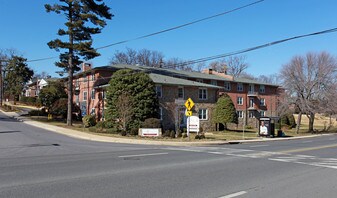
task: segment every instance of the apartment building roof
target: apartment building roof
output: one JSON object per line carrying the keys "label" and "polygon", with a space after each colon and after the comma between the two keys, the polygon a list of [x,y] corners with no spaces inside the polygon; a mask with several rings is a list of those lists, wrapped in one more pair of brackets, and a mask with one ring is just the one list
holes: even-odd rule
{"label": "apartment building roof", "polygon": [[[175,81],[176,82],[182,82],[183,79],[187,79],[191,78],[196,79],[217,80],[222,81],[235,82],[251,84],[256,84],[272,86],[279,87],[279,85],[265,83],[254,80],[243,78],[227,78],[223,76],[221,76],[210,74],[193,71],[189,71],[179,70],[164,68],[157,68],[145,66],[131,65],[122,64],[118,64],[116,65],[105,66],[97,67],[93,68],[93,69],[78,73],[73,76],[75,76],[80,75],[84,73],[89,73],[94,70],[103,70],[116,71],[122,69],[129,69],[141,71],[151,74],[156,74],[167,77],[177,77],[174,79],[170,79]],[[204,85],[206,84],[204,83],[200,83]],[[197,85],[192,85],[195,86]]]}
{"label": "apartment building roof", "polygon": [[180,86],[193,86],[209,88],[222,88],[222,87],[209,84],[203,83],[198,82],[184,79],[178,78],[173,77],[159,74],[151,73],[149,75],[151,79],[152,79],[154,83],[159,84],[173,85]]}

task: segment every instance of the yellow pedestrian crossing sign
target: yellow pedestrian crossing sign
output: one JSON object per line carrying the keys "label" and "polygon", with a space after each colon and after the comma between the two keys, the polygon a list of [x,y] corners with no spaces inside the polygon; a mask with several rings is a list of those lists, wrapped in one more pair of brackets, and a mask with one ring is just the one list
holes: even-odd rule
{"label": "yellow pedestrian crossing sign", "polygon": [[186,111],[185,115],[188,116],[192,116],[192,111]]}
{"label": "yellow pedestrian crossing sign", "polygon": [[188,98],[185,103],[185,106],[189,112],[192,108],[193,108],[194,104],[193,100],[190,98]]}

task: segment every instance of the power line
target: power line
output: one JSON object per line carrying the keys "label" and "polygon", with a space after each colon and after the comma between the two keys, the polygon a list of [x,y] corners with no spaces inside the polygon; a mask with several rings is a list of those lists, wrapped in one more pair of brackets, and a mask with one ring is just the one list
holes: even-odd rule
{"label": "power line", "polygon": [[97,49],[101,49],[110,47],[116,45],[132,41],[142,39],[160,34],[174,30],[191,25],[204,21],[217,17],[234,12],[254,5],[260,3],[264,1],[265,0],[261,0],[254,2],[237,8],[227,11],[214,15],[200,19],[190,22],[180,25],[170,28],[166,29],[156,32],[145,35],[131,39],[121,41],[104,46],[96,48]]}
{"label": "power line", "polygon": [[[222,58],[226,57],[240,54],[256,50],[285,42],[297,39],[311,36],[315,36],[317,35],[330,33],[337,32],[337,27],[335,28],[329,29],[317,32],[301,35],[296,36],[283,39],[271,42],[261,45],[244,49],[227,53],[212,56],[196,59],[189,61],[184,62],[177,64],[165,65],[165,67],[161,69],[167,69],[175,67],[181,66],[198,63],[201,62],[205,62],[211,60]],[[113,76],[109,77],[100,77],[100,78],[105,80],[113,78],[111,77]],[[131,73],[129,74],[124,74],[126,75],[130,75],[135,73]],[[146,72],[146,70],[140,72]]]}
{"label": "power line", "polygon": [[[214,15],[199,19],[180,25],[176,26],[166,29],[155,32],[141,36],[134,38],[121,41],[110,44],[96,48],[94,49],[97,50],[106,48],[125,43],[150,37],[153,36],[171,31],[182,28],[188,26],[204,21],[208,20],[225,15],[254,5],[262,2],[266,0],[259,0],[254,2],[235,8],[231,10],[220,13]],[[55,56],[51,57],[36,59],[25,61],[28,62],[36,62],[40,61],[53,59],[58,58],[58,56]]]}
{"label": "power line", "polygon": [[275,41],[261,45],[236,51],[231,52],[217,55],[206,57],[196,59],[189,61],[187,61],[177,64],[166,65],[167,68],[181,66],[198,63],[216,59],[222,58],[226,57],[240,54],[256,50],[274,45],[278,44],[297,39],[306,37],[319,35],[321,34],[332,33],[337,31],[337,28],[331,28],[333,29],[329,29],[317,32],[307,34],[291,37],[288,38]]}

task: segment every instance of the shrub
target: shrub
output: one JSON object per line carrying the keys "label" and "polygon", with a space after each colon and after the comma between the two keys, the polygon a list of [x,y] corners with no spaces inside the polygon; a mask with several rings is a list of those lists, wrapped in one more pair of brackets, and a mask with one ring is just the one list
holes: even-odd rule
{"label": "shrub", "polygon": [[182,133],[182,138],[187,138],[187,136],[188,138],[187,133],[183,132],[185,133]]}
{"label": "shrub", "polygon": [[87,127],[95,126],[96,124],[96,120],[94,115],[87,115],[82,118],[82,119],[84,126],[84,127],[89,128]]}
{"label": "shrub", "polygon": [[289,121],[289,125],[293,128],[296,127],[296,122],[294,117],[292,113],[291,113],[287,114],[287,116]]}
{"label": "shrub", "polygon": [[106,133],[114,134],[118,134],[120,131],[118,128],[114,127],[106,129]]}
{"label": "shrub", "polygon": [[165,130],[163,134],[162,132],[162,137],[170,137],[170,130]]}
{"label": "shrub", "polygon": [[195,139],[205,139],[205,135],[203,134],[199,134],[201,135],[197,135],[196,134]]}
{"label": "shrub", "polygon": [[36,104],[36,98],[34,97],[28,97],[27,99],[27,103],[30,105],[32,105]]}
{"label": "shrub", "polygon": [[182,133],[179,129],[177,132],[177,137],[180,138],[182,137]]}
{"label": "shrub", "polygon": [[96,123],[96,128],[101,128],[101,129],[105,128],[105,122],[104,121],[100,121]]}
{"label": "shrub", "polygon": [[160,119],[154,118],[147,118],[149,119],[145,119],[145,120],[142,124],[142,128],[161,128],[161,123]]}
{"label": "shrub", "polygon": [[91,132],[97,132],[97,127],[95,126],[91,126],[93,127],[89,127],[88,130]]}
{"label": "shrub", "polygon": [[170,136],[171,138],[175,138],[175,131],[171,130],[173,131],[170,131]]}
{"label": "shrub", "polygon": [[138,128],[131,128],[130,131],[130,135],[134,135],[134,136],[138,135]]}
{"label": "shrub", "polygon": [[121,134],[122,136],[126,136],[127,135],[126,131],[122,131]]}
{"label": "shrub", "polygon": [[27,103],[28,99],[28,97],[23,96],[20,98],[20,102],[25,103]]}
{"label": "shrub", "polygon": [[29,116],[45,116],[48,114],[43,110],[32,110],[28,112]]}
{"label": "shrub", "polygon": [[284,125],[288,126],[289,129],[296,127],[296,124],[295,119],[292,113],[290,112],[288,113],[287,113],[281,116],[281,122],[282,128]]}

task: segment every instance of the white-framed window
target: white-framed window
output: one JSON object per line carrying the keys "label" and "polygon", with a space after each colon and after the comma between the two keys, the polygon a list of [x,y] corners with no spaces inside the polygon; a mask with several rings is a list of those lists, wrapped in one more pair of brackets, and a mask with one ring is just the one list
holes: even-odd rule
{"label": "white-framed window", "polygon": [[225,91],[230,91],[231,90],[231,86],[230,82],[224,82],[224,87]]}
{"label": "white-framed window", "polygon": [[95,108],[91,108],[91,110],[90,114],[93,115],[95,114]]}
{"label": "white-framed window", "polygon": [[202,120],[207,120],[208,119],[208,115],[206,114],[208,114],[208,110],[206,109],[199,109],[199,114],[198,112],[199,116],[199,119]]}
{"label": "white-framed window", "polygon": [[162,107],[159,107],[159,114],[160,118],[159,116],[160,120],[163,120],[163,111]]}
{"label": "white-framed window", "polygon": [[86,90],[85,92],[84,90],[83,95],[83,101],[87,101],[87,95],[88,95]]}
{"label": "white-framed window", "polygon": [[178,97],[179,99],[183,99],[184,97],[184,87],[178,87]]}
{"label": "white-framed window", "polygon": [[243,83],[238,83],[237,86],[237,91],[238,91],[242,92],[243,90]]}
{"label": "white-framed window", "polygon": [[205,88],[199,88],[199,99],[202,100],[207,100],[207,89]]}
{"label": "white-framed window", "polygon": [[237,114],[238,118],[243,118],[243,111],[237,111]]}
{"label": "white-framed window", "polygon": [[87,76],[83,76],[82,80],[83,82],[87,82]]}
{"label": "white-framed window", "polygon": [[263,117],[265,116],[265,111],[261,110],[260,112],[260,116]]}
{"label": "white-framed window", "polygon": [[161,98],[162,96],[162,86],[160,85],[156,85],[156,93],[158,98]]}
{"label": "white-framed window", "polygon": [[254,107],[254,99],[252,98],[250,99],[249,100],[249,107]]}
{"label": "white-framed window", "polygon": [[265,85],[260,85],[259,92],[261,93],[265,93]]}
{"label": "white-framed window", "polygon": [[265,106],[265,99],[264,98],[260,98],[260,106]]}
{"label": "white-framed window", "polygon": [[211,80],[211,84],[217,86],[217,81],[215,80]]}
{"label": "white-framed window", "polygon": [[249,111],[248,116],[250,118],[255,118],[255,116],[254,111]]}
{"label": "white-framed window", "polygon": [[95,79],[95,74],[91,74],[91,81],[94,81]]}
{"label": "white-framed window", "polygon": [[239,105],[243,105],[243,97],[237,97],[237,104]]}
{"label": "white-framed window", "polygon": [[95,92],[94,88],[91,92],[91,100],[94,100],[95,98]]}

